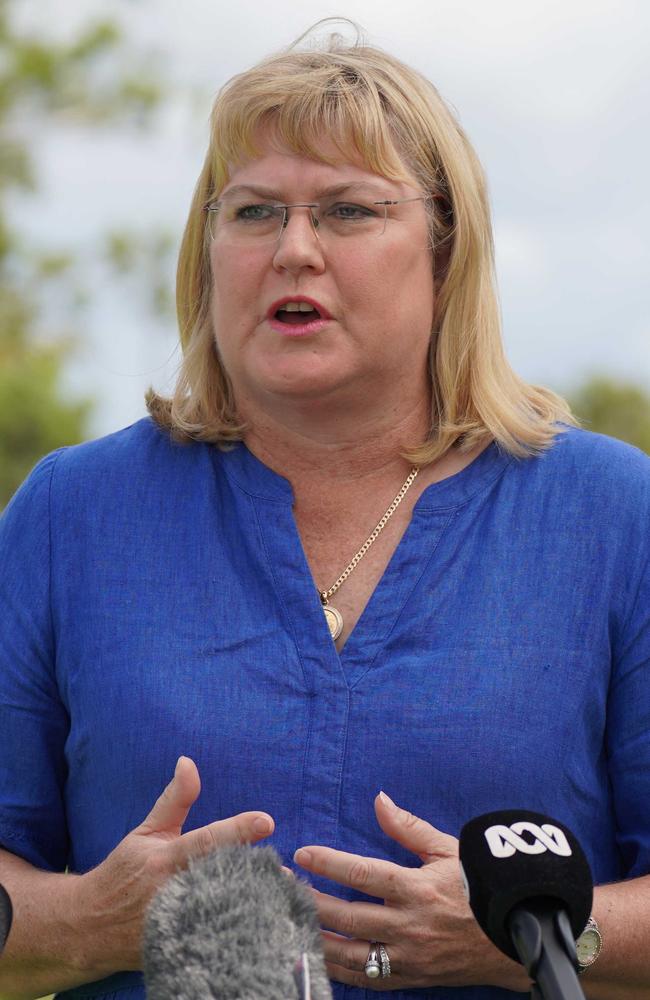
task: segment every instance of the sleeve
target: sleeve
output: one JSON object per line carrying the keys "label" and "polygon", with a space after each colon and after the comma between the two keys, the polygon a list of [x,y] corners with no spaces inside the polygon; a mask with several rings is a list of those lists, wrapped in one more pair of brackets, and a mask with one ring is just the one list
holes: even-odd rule
{"label": "sleeve", "polygon": [[55,871],[64,870],[67,862],[68,844],[64,803],[66,768],[64,749],[69,726],[67,714],[57,691],[54,640],[50,610],[51,569],[50,564],[50,491],[53,470],[60,452],[55,452],[41,461],[15,495],[0,520],[0,841],[0,845],[40,868]]}
{"label": "sleeve", "polygon": [[621,587],[626,576],[633,584],[629,590],[628,612],[615,636],[612,678],[608,705],[607,750],[619,845],[626,878],[650,874],[650,513],[650,488],[646,493],[646,502],[639,505],[634,527],[628,530],[628,543],[625,562],[620,568]]}

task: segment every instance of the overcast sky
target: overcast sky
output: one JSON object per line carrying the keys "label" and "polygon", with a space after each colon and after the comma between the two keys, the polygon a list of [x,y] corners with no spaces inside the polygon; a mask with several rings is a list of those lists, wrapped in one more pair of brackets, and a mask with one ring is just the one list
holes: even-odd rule
{"label": "overcast sky", "polygon": [[[602,372],[650,385],[650,200],[647,192],[650,173],[650,5],[644,0],[562,0],[465,0],[401,0],[350,0],[335,7],[320,0],[227,3],[206,0],[112,0],[108,13],[121,19],[134,41],[159,51],[167,80],[184,95],[193,88],[199,98],[194,113],[185,98],[169,104],[154,134],[145,140],[118,132],[96,134],[58,127],[41,144],[43,193],[37,220],[41,234],[64,235],[81,248],[103,225],[150,220],[169,224],[179,235],[204,154],[211,97],[227,78],[287,43],[321,17],[341,14],[359,22],[369,39],[426,74],[456,110],[487,171],[492,201],[505,340],[511,362],[522,376],[565,391],[593,372]],[[71,376],[74,385],[85,383],[101,400],[94,422],[94,433],[113,431],[144,414],[142,394],[147,385],[168,386],[178,359],[173,330],[147,320],[123,293],[104,287],[99,292],[80,359]],[[108,10],[101,0],[48,0],[48,32],[63,35]],[[43,0],[20,0],[20,23],[42,26]]]}

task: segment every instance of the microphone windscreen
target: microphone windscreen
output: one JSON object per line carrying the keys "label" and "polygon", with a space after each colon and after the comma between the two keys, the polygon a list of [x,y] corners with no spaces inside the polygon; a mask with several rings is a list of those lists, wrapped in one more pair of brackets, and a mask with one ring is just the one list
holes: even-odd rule
{"label": "microphone windscreen", "polygon": [[471,908],[478,923],[490,940],[506,954],[519,962],[519,957],[513,946],[506,920],[514,907],[527,901],[540,898],[557,900],[560,908],[566,911],[575,939],[583,932],[591,911],[593,888],[592,877],[588,862],[576,838],[564,825],[542,814],[523,810],[505,810],[482,815],[468,822],[461,830],[459,846],[460,861]]}
{"label": "microphone windscreen", "polygon": [[13,910],[11,900],[8,893],[2,884],[0,884],[0,954],[3,950],[10,931],[13,917]]}
{"label": "microphone windscreen", "polygon": [[324,963],[318,917],[309,887],[281,869],[281,860],[273,848],[243,845],[221,848],[203,858],[192,860],[188,868],[169,879],[154,897],[146,914],[143,939],[143,970],[148,1000],[195,1000],[213,998],[225,1000],[301,1000],[296,971],[305,952],[308,959],[311,1000],[331,1000],[332,994]]}

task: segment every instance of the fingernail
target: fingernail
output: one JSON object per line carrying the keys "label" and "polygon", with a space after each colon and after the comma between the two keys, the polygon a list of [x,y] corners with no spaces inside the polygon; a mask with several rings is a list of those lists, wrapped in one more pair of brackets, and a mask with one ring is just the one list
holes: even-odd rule
{"label": "fingernail", "polygon": [[182,754],[178,759],[176,763],[174,774],[174,778],[178,774],[180,763],[183,759],[183,758]]}
{"label": "fingernail", "polygon": [[269,834],[271,831],[271,823],[266,817],[258,817],[253,822],[253,830],[256,834],[265,835]]}
{"label": "fingernail", "polygon": [[294,860],[299,864],[303,866],[309,866],[312,861],[312,853],[305,849],[298,849],[294,855]]}
{"label": "fingernail", "polygon": [[383,790],[379,792],[379,796],[382,802],[388,809],[392,810],[396,810],[397,806],[389,796],[388,796]]}

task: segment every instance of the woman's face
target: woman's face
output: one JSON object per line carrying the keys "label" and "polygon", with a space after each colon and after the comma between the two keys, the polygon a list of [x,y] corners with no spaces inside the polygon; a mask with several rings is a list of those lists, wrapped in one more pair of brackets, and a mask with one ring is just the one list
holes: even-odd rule
{"label": "woman's face", "polygon": [[[428,348],[433,319],[434,297],[426,209],[422,200],[390,207],[384,233],[364,238],[317,237],[308,208],[293,209],[279,241],[234,246],[218,238],[210,244],[213,287],[211,309],[218,350],[234,388],[236,403],[242,416],[288,402],[315,407],[352,400],[357,404],[403,399],[410,404],[428,389]],[[365,202],[417,198],[422,192],[413,184],[390,181],[367,170],[354,156],[348,162],[331,165],[301,156],[269,139],[262,143],[260,156],[234,168],[220,197],[243,198],[254,205],[261,202],[294,204],[317,202],[327,188],[348,184],[356,186],[337,195],[337,203],[355,204],[355,197]],[[286,312],[276,317],[274,303],[303,295],[316,303],[328,318],[313,324],[289,325]],[[260,195],[259,188],[272,189],[273,197]]]}

